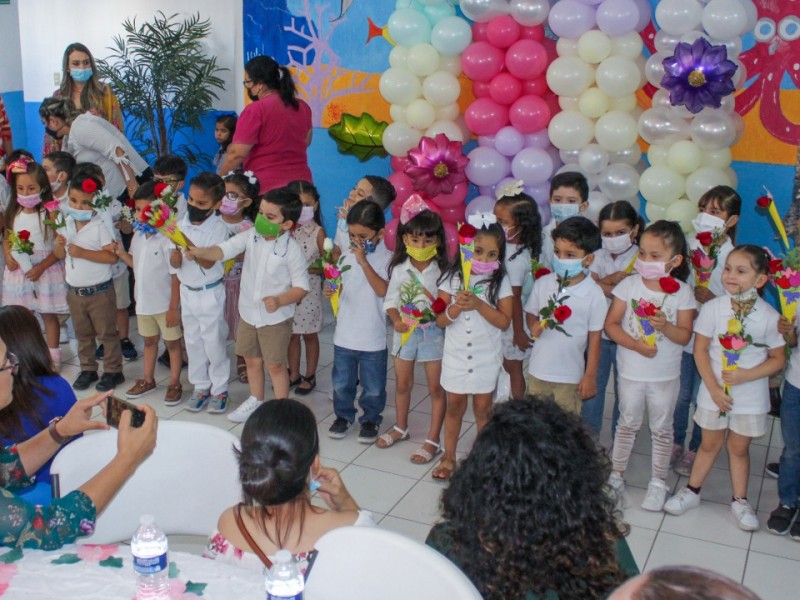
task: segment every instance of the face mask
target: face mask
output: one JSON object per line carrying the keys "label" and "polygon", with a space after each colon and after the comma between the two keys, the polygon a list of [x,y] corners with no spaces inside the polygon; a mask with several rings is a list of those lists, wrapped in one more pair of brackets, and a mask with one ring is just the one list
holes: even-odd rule
{"label": "face mask", "polygon": [[84,83],[90,80],[93,74],[92,68],[84,69],[76,69],[72,68],[74,69],[70,69],[70,75],[75,82]]}
{"label": "face mask", "polygon": [[619,235],[621,236],[609,237],[602,237],[602,247],[612,254],[617,255],[621,254],[628,250],[633,244],[633,242],[629,234]]}
{"label": "face mask", "polygon": [[51,188],[54,192],[59,189],[63,186],[63,182],[60,180],[60,176],[57,176],[57,178],[55,181],[51,182]]}
{"label": "face mask", "polygon": [[75,221],[84,222],[91,220],[93,216],[93,210],[86,210],[76,209],[71,207],[67,207],[66,211],[68,216],[71,216]]}
{"label": "face mask", "polygon": [[699,213],[692,222],[692,226],[697,233],[712,232],[715,230],[720,230],[725,228],[727,222],[720,218],[706,213]]}
{"label": "face mask", "polygon": [[158,230],[153,226],[148,223],[143,223],[140,221],[136,220],[132,225],[133,230],[145,234],[153,234],[158,233]]}
{"label": "face mask", "polygon": [[652,280],[657,280],[668,276],[668,271],[666,266],[671,260],[664,262],[647,262],[637,258],[634,264],[635,270],[641,275],[643,279]]}
{"label": "face mask", "polygon": [[196,207],[192,205],[187,205],[187,214],[189,218],[190,222],[196,223],[200,223],[205,221],[211,214],[212,210],[210,209],[201,209]]}
{"label": "face mask", "polygon": [[583,259],[579,258],[575,259],[561,259],[554,256],[552,262],[553,270],[560,279],[572,278],[584,273],[585,269],[583,265]]}
{"label": "face mask", "polygon": [[742,292],[732,293],[726,291],[727,295],[738,302],[742,302],[746,303],[752,301],[756,299],[758,293],[757,288],[753,287],[743,291]]}
{"label": "face mask", "polygon": [[362,245],[366,254],[370,254],[376,251],[376,246],[375,242],[371,239],[367,239],[362,242]]}
{"label": "face mask", "polygon": [[248,89],[247,92],[249,99],[253,102],[257,101],[259,99],[257,94],[255,93],[250,89]]}
{"label": "face mask", "polygon": [[45,130],[46,134],[52,138],[57,139],[62,139],[64,135],[59,135],[57,131],[49,128],[45,126]]}
{"label": "face mask", "polygon": [[484,262],[473,260],[471,264],[471,272],[477,275],[486,275],[494,272],[498,270],[500,266],[499,261]]}
{"label": "face mask", "polygon": [[240,211],[238,198],[233,198],[227,195],[223,199],[219,211],[221,214],[230,216],[236,214]]}
{"label": "face mask", "polygon": [[261,214],[258,214],[254,224],[254,228],[259,235],[270,238],[274,238],[279,236],[281,232],[281,223],[275,223],[269,220]]}
{"label": "face mask", "polygon": [[304,225],[313,222],[315,213],[314,207],[310,206],[303,206],[301,212],[298,222],[300,225]]}
{"label": "face mask", "polygon": [[406,250],[409,257],[419,262],[426,262],[431,260],[437,255],[437,246],[431,246],[424,248],[411,247],[406,244]]}
{"label": "face mask", "polygon": [[32,195],[17,195],[17,201],[20,206],[31,209],[34,208],[41,203],[41,198],[39,194],[34,194]]}
{"label": "face mask", "polygon": [[512,235],[509,235],[509,231],[514,228],[505,226],[504,225],[503,229],[506,241],[511,242],[519,235],[520,231],[518,231]]}
{"label": "face mask", "polygon": [[550,204],[552,218],[557,222],[561,222],[571,217],[579,215],[580,209],[580,204]]}

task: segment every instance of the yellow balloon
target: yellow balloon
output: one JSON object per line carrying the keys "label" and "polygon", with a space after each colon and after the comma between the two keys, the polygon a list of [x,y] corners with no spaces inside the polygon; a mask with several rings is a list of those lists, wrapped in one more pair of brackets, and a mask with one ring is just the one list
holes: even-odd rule
{"label": "yellow balloon", "polygon": [[686,184],[684,177],[683,177],[667,167],[659,166],[651,166],[642,173],[640,180],[640,192],[647,202],[661,205],[665,207],[682,196],[685,192]]}
{"label": "yellow balloon", "polygon": [[590,30],[583,34],[578,40],[577,49],[578,56],[585,62],[592,64],[598,64],[611,54],[612,46],[612,42],[608,35],[598,30]]}
{"label": "yellow balloon", "polygon": [[645,207],[645,214],[647,218],[648,222],[652,222],[660,220],[665,218],[666,212],[666,208],[660,205],[649,202],[646,202]]}
{"label": "yellow balloon", "polygon": [[578,108],[582,114],[591,119],[597,119],[608,112],[610,105],[610,98],[602,91],[596,87],[591,87],[582,93],[578,100]]}
{"label": "yellow balloon", "polygon": [[676,172],[683,175],[687,175],[693,172],[699,168],[703,159],[703,151],[694,142],[687,140],[681,140],[671,145],[668,152],[668,166]]}

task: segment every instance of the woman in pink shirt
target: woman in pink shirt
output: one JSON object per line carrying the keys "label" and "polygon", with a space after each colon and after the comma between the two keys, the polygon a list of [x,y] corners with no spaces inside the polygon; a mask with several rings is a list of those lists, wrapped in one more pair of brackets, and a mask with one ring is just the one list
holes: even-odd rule
{"label": "woman in pink shirt", "polygon": [[260,183],[260,193],[263,194],[272,189],[284,186],[293,180],[312,181],[306,150],[311,141],[312,133],[310,108],[304,101],[297,98],[297,91],[289,70],[268,56],[257,56],[246,63],[244,84],[252,103],[245,107],[239,118],[233,140],[228,149],[227,156],[218,171],[221,176],[240,167],[254,172]]}

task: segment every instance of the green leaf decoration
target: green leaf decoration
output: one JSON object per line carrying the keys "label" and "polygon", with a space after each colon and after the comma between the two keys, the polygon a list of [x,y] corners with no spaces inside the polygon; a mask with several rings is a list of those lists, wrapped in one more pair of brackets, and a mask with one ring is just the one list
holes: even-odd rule
{"label": "green leaf decoration", "polygon": [[72,564],[82,561],[76,554],[64,554],[59,557],[51,561],[52,564]]}
{"label": "green leaf decoration", "polygon": [[388,126],[386,121],[377,122],[370,114],[364,113],[359,117],[345,113],[339,122],[329,127],[328,132],[336,142],[339,152],[356,156],[360,161],[364,162],[376,156],[381,157],[386,157],[387,153],[384,149],[382,143],[382,134]]}
{"label": "green leaf decoration", "polygon": [[112,556],[108,558],[99,562],[98,564],[103,567],[122,568],[123,564],[123,559],[120,557],[116,557]]}
{"label": "green leaf decoration", "polygon": [[207,584],[198,582],[187,581],[186,586],[184,593],[192,593],[198,596],[202,596],[204,590],[207,586]]}
{"label": "green leaf decoration", "polygon": [[169,562],[168,578],[172,579],[177,578],[180,572],[180,571],[175,562]]}
{"label": "green leaf decoration", "polygon": [[23,552],[21,548],[14,548],[0,557],[0,563],[9,564],[15,562],[19,560],[23,557]]}

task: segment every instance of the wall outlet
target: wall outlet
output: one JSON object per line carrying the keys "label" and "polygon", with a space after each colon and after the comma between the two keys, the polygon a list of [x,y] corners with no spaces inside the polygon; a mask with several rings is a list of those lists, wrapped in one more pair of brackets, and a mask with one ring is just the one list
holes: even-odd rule
{"label": "wall outlet", "polygon": [[59,70],[58,72],[54,72],[53,77],[54,85],[58,87],[61,85],[62,78],[62,74]]}

